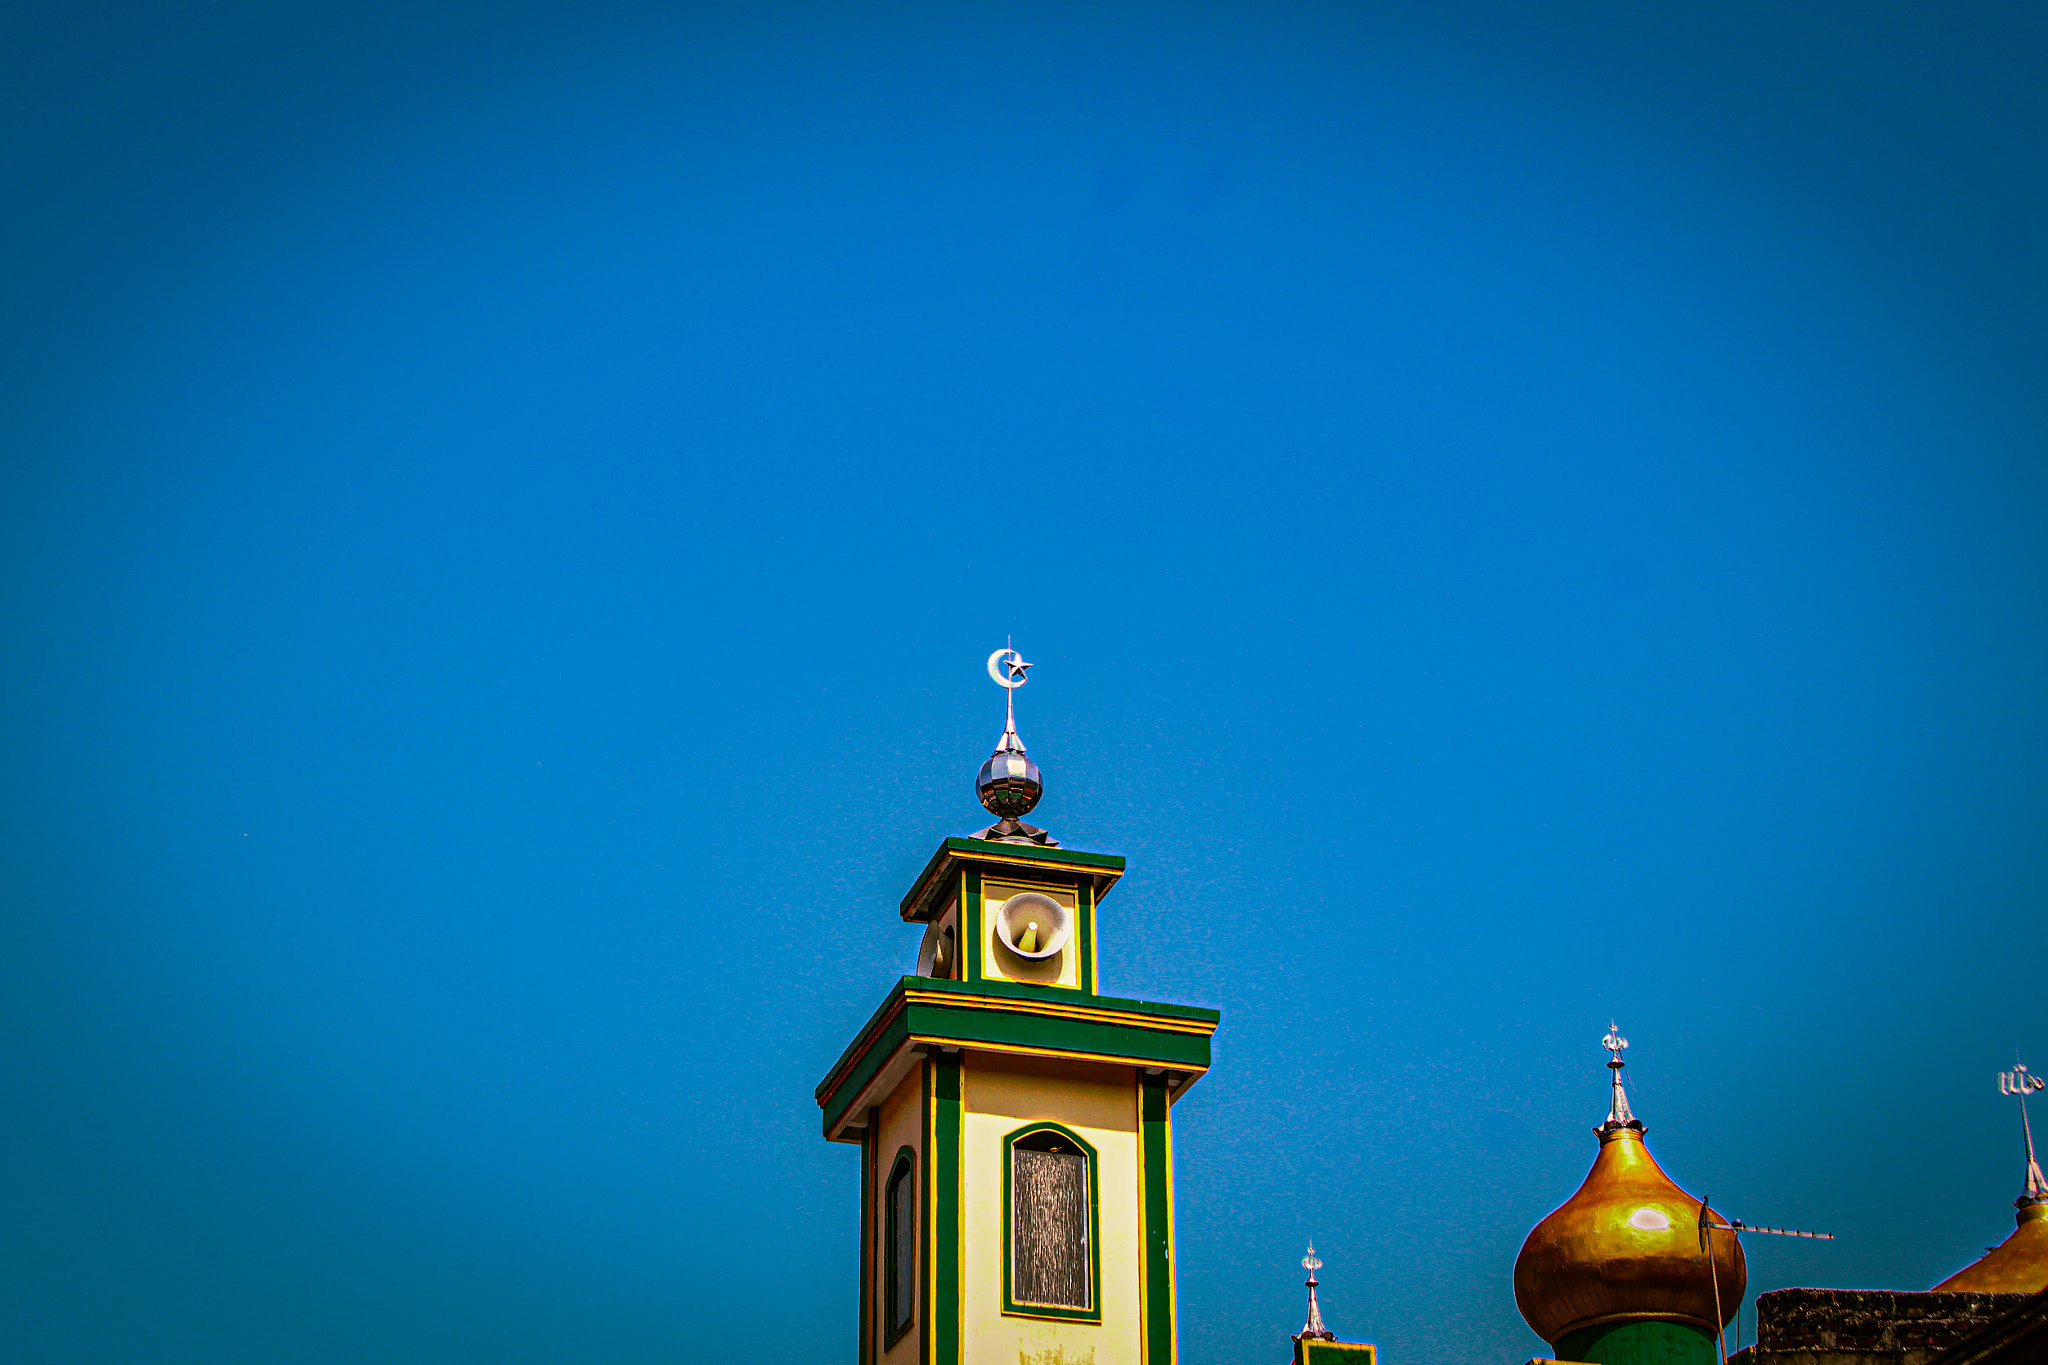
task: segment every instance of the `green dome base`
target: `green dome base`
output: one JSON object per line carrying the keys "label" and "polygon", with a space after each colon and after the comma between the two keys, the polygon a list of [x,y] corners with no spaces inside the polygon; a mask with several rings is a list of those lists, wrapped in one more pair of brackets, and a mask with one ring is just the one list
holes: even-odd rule
{"label": "green dome base", "polygon": [[1569,1333],[1552,1345],[1558,1360],[1601,1365],[1719,1365],[1714,1339],[1696,1328],[1677,1323],[1652,1320],[1602,1324]]}

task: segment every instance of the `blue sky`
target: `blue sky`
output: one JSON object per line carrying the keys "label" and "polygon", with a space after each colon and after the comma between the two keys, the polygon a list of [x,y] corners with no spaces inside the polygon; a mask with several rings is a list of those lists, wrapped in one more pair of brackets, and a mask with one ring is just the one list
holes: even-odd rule
{"label": "blue sky", "polygon": [[811,1087],[916,950],[894,902],[941,836],[979,826],[970,780],[1001,726],[982,658],[1011,635],[1037,664],[1018,721],[1049,788],[1034,821],[1131,862],[1101,927],[1106,990],[1222,1008],[1216,1070],[1177,1110],[1181,1346],[1187,1365],[1276,1358],[1301,1315],[1298,1256],[1316,1238],[1331,1326],[1404,1362],[1510,1362],[1541,1348],[1513,1311],[1508,1272],[1522,1235],[1581,1179],[1604,1106],[1598,1037],[1618,1017],[1652,1147],[1676,1179],[1739,1217],[1836,1231],[1837,1243],[1753,1246],[1752,1282],[1924,1288],[2009,1230],[2019,1138],[1993,1072],[2048,1050],[2043,959],[2048,232],[2042,16],[2008,6],[1178,6],[84,5],[19,14],[1,56],[0,336],[1,906],[14,950],[0,960],[0,1326],[20,1362],[643,1362],[725,1353],[852,1356],[855,1156],[818,1140]]}

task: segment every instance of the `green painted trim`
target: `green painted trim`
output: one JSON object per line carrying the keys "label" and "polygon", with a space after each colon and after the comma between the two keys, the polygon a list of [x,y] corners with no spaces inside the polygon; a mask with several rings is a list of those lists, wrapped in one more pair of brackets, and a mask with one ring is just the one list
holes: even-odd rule
{"label": "green painted trim", "polygon": [[1376,1347],[1372,1345],[1329,1341],[1296,1339],[1294,1359],[1297,1365],[1376,1365]]}
{"label": "green painted trim", "polygon": [[979,868],[969,867],[962,870],[959,894],[963,932],[962,947],[962,985],[983,983],[982,958],[987,946],[984,939],[983,875]]}
{"label": "green painted trim", "polygon": [[1073,991],[1006,981],[987,981],[973,984],[957,981],[915,977],[902,979],[899,984],[948,994],[999,999],[1027,1000],[1153,1015],[1162,1018],[1212,1024],[1220,1022],[1220,1012],[1210,1008],[1162,1002],[1152,1002],[1105,996],[1083,1002],[1075,1000]]}
{"label": "green painted trim", "polygon": [[1142,1061],[1184,1069],[1206,1070],[1210,1061],[1210,1036],[1203,1034],[1151,1029],[1106,1021],[1094,1021],[963,1006],[946,1006],[919,1003],[905,1008],[912,1033],[950,1042],[1039,1049],[1117,1061]]}
{"label": "green painted trim", "polygon": [[918,1282],[924,1300],[923,1311],[916,1314],[919,1330],[919,1365],[931,1365],[932,1355],[931,1307],[933,1214],[934,1204],[930,1188],[934,1164],[930,1159],[934,1121],[933,1087],[934,1071],[931,1059],[927,1055],[918,1065],[921,1080],[920,1129],[927,1157],[923,1165],[927,1190],[920,1219],[918,1239],[920,1260]]}
{"label": "green painted trim", "polygon": [[1211,1044],[1208,1035],[1146,1028],[1115,1022],[1080,1020],[975,1007],[970,1002],[959,1006],[907,1003],[898,1019],[824,1105],[824,1131],[829,1134],[859,1096],[864,1085],[896,1049],[887,1045],[893,1038],[898,1046],[920,1039],[957,1046],[978,1046],[1068,1054],[1087,1059],[1200,1072],[1210,1066]]}
{"label": "green painted trim", "polygon": [[959,1052],[940,1052],[931,1062],[934,1100],[931,1156],[927,1164],[932,1173],[933,1215],[932,1365],[959,1365],[962,1353],[963,1325],[962,1265],[964,1252],[962,1218],[963,1113],[962,1058]]}
{"label": "green painted trim", "polygon": [[[1003,982],[969,983],[908,976],[901,979],[815,1093],[824,1113],[824,1133],[831,1134],[862,1090],[903,1044],[915,1039],[1051,1050],[1116,1061],[1200,1071],[1210,1066],[1211,1034],[1221,1015],[1215,1010],[1096,996],[1080,999],[1075,992]],[[1110,1020],[1080,1019],[1006,1009],[1009,1002],[1062,1005],[1119,1012],[1135,1018]],[[906,989],[948,999],[905,1001]],[[1186,1023],[1205,1027],[1196,1032],[1184,1031]],[[1147,1027],[1149,1019],[1161,1020],[1161,1027]]]}
{"label": "green painted trim", "polygon": [[[1099,1153],[1095,1147],[1066,1126],[1047,1121],[1032,1122],[1005,1135],[1002,1146],[1003,1190],[1002,1294],[1004,1314],[1059,1320],[1098,1323],[1102,1322],[1100,1282]],[[1042,1132],[1055,1132],[1074,1143],[1087,1157],[1089,1222],[1088,1227],[1089,1293],[1091,1307],[1082,1309],[1017,1302],[1013,1297],[1014,1276],[1012,1262],[1013,1222],[1013,1151],[1016,1140]]]}
{"label": "green painted trim", "polygon": [[944,890],[955,867],[981,863],[1007,869],[1027,882],[1042,872],[1084,872],[1097,888],[1098,900],[1123,874],[1126,862],[1121,856],[963,838],[949,838],[942,843],[898,905],[901,919],[914,922],[928,922],[940,909]]}
{"label": "green painted trim", "polygon": [[1719,1358],[1715,1337],[1697,1328],[1681,1323],[1658,1320],[1638,1320],[1593,1325],[1567,1334],[1552,1346],[1560,1360],[1588,1362],[1592,1365],[1717,1365]]}
{"label": "green painted trim", "polygon": [[[907,1038],[908,1017],[900,1011],[891,1017],[871,1022],[870,1027],[854,1045],[860,1051],[833,1089],[832,1100],[820,1096],[820,1103],[827,1109],[826,1134],[830,1133],[859,1092]],[[900,996],[892,996],[889,1004],[900,1002]],[[831,1100],[840,1101],[835,1108]]]}
{"label": "green painted trim", "polygon": [[1087,879],[1078,879],[1075,888],[1076,893],[1079,965],[1078,975],[1082,992],[1092,995],[1097,992],[1097,946],[1094,908],[1095,900],[1093,883]]}
{"label": "green painted trim", "polygon": [[942,841],[941,851],[991,854],[1006,857],[1020,857],[1050,865],[1113,870],[1121,873],[1127,866],[1127,859],[1119,855],[1027,844],[1017,844],[964,837],[948,837]]}
{"label": "green painted trim", "polygon": [[1171,1365],[1175,1358],[1175,1327],[1170,1178],[1169,1111],[1164,1075],[1147,1075],[1139,1072],[1139,1095],[1142,1175],[1142,1217],[1143,1359],[1146,1365]]}
{"label": "green painted trim", "polygon": [[878,1109],[870,1107],[861,1142],[861,1223],[859,1245],[860,1258],[858,1280],[860,1299],[857,1317],[859,1334],[857,1361],[862,1365],[874,1365],[874,1312],[876,1259],[875,1248],[877,1198],[876,1181]]}
{"label": "green painted trim", "polygon": [[883,1232],[882,1272],[884,1281],[883,1303],[884,1351],[891,1349],[915,1324],[917,1316],[915,1302],[910,1305],[910,1314],[898,1327],[895,1323],[900,1305],[895,1302],[895,1289],[897,1282],[897,1250],[893,1241],[895,1220],[889,1207],[887,1193],[897,1182],[898,1174],[908,1167],[909,1175],[907,1186],[910,1196],[916,1199],[918,1186],[916,1151],[906,1144],[901,1147],[892,1161],[882,1200]]}

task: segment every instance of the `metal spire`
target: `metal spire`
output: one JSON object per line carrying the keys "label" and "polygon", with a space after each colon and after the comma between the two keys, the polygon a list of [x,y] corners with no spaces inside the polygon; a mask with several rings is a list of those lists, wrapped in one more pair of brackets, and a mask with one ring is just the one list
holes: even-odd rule
{"label": "metal spire", "polygon": [[2015,1071],[1998,1074],[2000,1094],[2018,1097],[2022,1120],[2026,1163],[2025,1186],[2023,1194],[2014,1204],[2019,1207],[2048,1201],[2048,1181],[2036,1157],[2026,1105],[2027,1096],[2048,1088],[2048,1080],[2031,1073],[2025,1065],[2016,1061]]}
{"label": "metal spire", "polygon": [[1611,1020],[1609,1031],[1601,1041],[1603,1047],[1611,1053],[1611,1059],[1607,1065],[1612,1072],[1610,1112],[1605,1122],[1594,1129],[1602,1134],[1625,1128],[1643,1132],[1645,1127],[1631,1112],[1624,1087],[1622,1071],[1625,1066],[1620,1054],[1629,1046],[1627,1039],[1619,1034],[1617,1025]]}
{"label": "metal spire", "polygon": [[1301,1332],[1296,1335],[1295,1340],[1311,1339],[1335,1341],[1334,1334],[1326,1327],[1320,1313],[1316,1292],[1318,1282],[1314,1273],[1324,1265],[1318,1257],[1311,1241],[1301,1264],[1309,1274],[1305,1283],[1308,1291],[1308,1309],[1306,1322]]}
{"label": "metal spire", "polygon": [[1043,793],[1042,777],[1016,732],[1014,709],[1015,690],[1028,682],[1027,672],[1033,665],[1008,646],[989,655],[986,666],[990,679],[1006,690],[1006,727],[995,749],[976,777],[976,793],[982,804],[999,819],[997,824],[973,836],[980,839],[1055,847],[1059,844],[1042,829],[1021,823],[1021,817],[1033,810]]}
{"label": "metal spire", "polygon": [[1026,751],[1016,731],[1014,712],[1015,689],[1026,684],[1028,670],[1035,665],[1024,660],[1020,653],[1007,647],[989,656],[987,668],[991,679],[1006,690],[1006,719],[1005,730],[996,747],[996,754],[1014,753],[1022,756]]}

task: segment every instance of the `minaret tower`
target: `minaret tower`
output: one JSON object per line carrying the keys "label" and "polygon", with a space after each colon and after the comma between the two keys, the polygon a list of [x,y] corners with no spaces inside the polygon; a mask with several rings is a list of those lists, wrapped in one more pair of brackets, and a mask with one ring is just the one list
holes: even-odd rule
{"label": "minaret tower", "polygon": [[2012,1234],[1973,1263],[1935,1286],[1934,1291],[2036,1293],[2048,1288],[2048,1183],[2036,1156],[2025,1100],[2048,1086],[2048,1081],[2030,1072],[2024,1064],[2017,1063],[2014,1071],[1998,1075],[2000,1093],[2018,1098],[2022,1123],[2025,1164],[2022,1194],[2014,1201],[2017,1226]]}
{"label": "minaret tower", "polygon": [[1746,1263],[1738,1239],[1705,1237],[1700,1224],[1729,1225],[1669,1179],[1646,1150],[1644,1124],[1632,1114],[1623,1080],[1625,1040],[1612,1024],[1601,1044],[1610,1052],[1610,1113],[1594,1130],[1601,1147],[1579,1191],[1530,1231],[1514,1267],[1514,1288],[1518,1309],[1560,1359],[1604,1365],[1713,1365],[1717,1360],[1716,1337],[1736,1313],[1746,1289]]}
{"label": "minaret tower", "polygon": [[925,927],[915,975],[901,977],[816,1089],[826,1139],[861,1146],[859,1365],[1002,1365],[1092,1361],[1096,1365],[1172,1365],[1175,1355],[1170,1106],[1208,1069],[1216,1010],[1111,998],[1098,993],[1097,908],[1126,868],[1122,856],[1064,849],[1044,830],[1022,823],[1043,794],[1042,776],[1015,731],[1015,694],[1032,666],[1011,648],[989,656],[989,676],[1007,691],[1005,732],[976,779],[977,796],[998,822],[972,836],[945,838],[899,904],[901,919]]}

